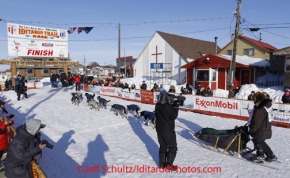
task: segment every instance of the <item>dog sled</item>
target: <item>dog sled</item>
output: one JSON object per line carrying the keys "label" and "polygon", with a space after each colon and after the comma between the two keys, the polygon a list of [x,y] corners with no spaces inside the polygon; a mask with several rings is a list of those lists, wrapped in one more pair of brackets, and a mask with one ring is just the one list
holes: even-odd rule
{"label": "dog sled", "polygon": [[247,123],[246,125],[238,127],[237,125],[234,129],[224,130],[219,130],[212,128],[204,128],[194,134],[195,137],[205,142],[210,143],[214,145],[214,149],[215,151],[217,148],[221,148],[225,150],[223,152],[224,154],[226,151],[230,151],[237,152],[239,156],[241,152],[241,151],[245,151],[247,148],[247,144],[250,140],[250,138]]}

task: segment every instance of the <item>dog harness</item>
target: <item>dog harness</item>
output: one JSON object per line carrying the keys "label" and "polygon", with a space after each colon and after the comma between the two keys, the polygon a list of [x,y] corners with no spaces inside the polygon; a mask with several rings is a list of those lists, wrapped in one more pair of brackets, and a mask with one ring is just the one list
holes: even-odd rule
{"label": "dog harness", "polygon": [[131,110],[135,110],[140,106],[133,104],[132,105],[128,105],[128,109]]}
{"label": "dog harness", "polygon": [[146,111],[144,114],[145,119],[146,118],[150,118],[151,120],[155,117],[155,113],[153,112]]}

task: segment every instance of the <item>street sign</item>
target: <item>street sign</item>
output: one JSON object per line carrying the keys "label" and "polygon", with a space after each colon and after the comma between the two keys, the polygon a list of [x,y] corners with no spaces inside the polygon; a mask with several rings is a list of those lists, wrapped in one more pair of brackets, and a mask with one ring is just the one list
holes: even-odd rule
{"label": "street sign", "polygon": [[151,63],[150,66],[151,69],[163,69],[163,63]]}

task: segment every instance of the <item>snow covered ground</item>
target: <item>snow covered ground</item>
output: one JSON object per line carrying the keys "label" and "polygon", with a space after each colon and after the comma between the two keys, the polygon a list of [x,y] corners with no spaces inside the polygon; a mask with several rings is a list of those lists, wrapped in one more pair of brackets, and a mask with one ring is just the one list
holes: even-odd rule
{"label": "snow covered ground", "polygon": [[[215,166],[221,169],[221,172],[205,173],[180,172],[168,173],[138,173],[136,168],[142,171],[141,167],[148,168],[148,166],[155,168],[158,166],[158,150],[159,146],[156,131],[152,127],[142,124],[143,119],[136,118],[130,113],[128,119],[122,119],[121,116],[115,116],[109,107],[100,111],[90,110],[84,101],[78,106],[71,104],[71,90],[66,88],[50,89],[52,88],[45,88],[41,89],[34,89],[28,90],[28,99],[17,101],[16,93],[13,91],[1,92],[0,97],[1,100],[9,100],[5,106],[10,113],[15,114],[14,120],[16,121],[15,127],[19,126],[29,119],[40,119],[46,126],[42,131],[42,139],[46,139],[55,147],[52,149],[45,148],[43,151],[43,156],[40,162],[40,166],[49,178],[55,177],[59,178],[76,177],[158,177],[271,177],[286,177],[290,172],[289,166],[290,162],[289,142],[290,134],[290,130],[283,128],[273,127],[273,138],[267,141],[281,163],[278,170],[274,170],[206,150],[192,143],[192,136],[181,128],[176,127],[178,147],[178,151],[176,159],[174,163],[182,167],[208,167],[210,171]],[[246,122],[233,119],[228,119],[189,112],[180,111],[175,124],[189,129],[195,132],[204,127],[212,127],[218,129],[232,129],[236,126],[243,126]],[[112,167],[119,168],[127,167],[135,167],[135,170],[125,173],[123,169],[118,172],[105,172],[105,167],[111,168],[108,171],[114,171]],[[131,104],[134,102],[108,97],[104,97],[112,101],[108,105],[117,103],[125,105]],[[154,105],[138,103],[142,110],[154,111]],[[248,146],[252,148],[254,146],[249,141]]]}

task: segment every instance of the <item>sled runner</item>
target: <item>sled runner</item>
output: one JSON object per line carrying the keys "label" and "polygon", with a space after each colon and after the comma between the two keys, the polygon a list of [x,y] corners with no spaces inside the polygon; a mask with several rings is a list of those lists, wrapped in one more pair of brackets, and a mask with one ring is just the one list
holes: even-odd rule
{"label": "sled runner", "polygon": [[[204,128],[205,132],[200,131],[195,133],[195,132],[191,130],[178,125],[176,125],[176,126],[181,128],[189,133],[193,138],[194,139],[192,139],[187,140],[196,145],[210,151],[234,158],[239,160],[244,161],[264,167],[276,170],[279,170],[279,162],[277,162],[277,164],[270,163],[264,162],[266,163],[259,163],[251,161],[248,159],[254,154],[251,152],[255,151],[255,150],[245,147],[241,144],[239,144],[239,139],[241,143],[243,139],[239,130],[239,128],[242,129],[246,129],[247,131],[247,128],[242,128],[246,126],[247,125],[240,127],[236,127],[235,129],[229,130],[216,130],[211,128],[209,129],[211,134],[208,134],[208,128]],[[207,137],[204,135],[211,135],[213,131],[216,137],[218,137],[214,140],[211,140],[211,142],[205,141],[197,137],[198,136],[202,137],[200,136]],[[237,131],[235,135],[233,137],[230,133],[234,132],[233,131]],[[222,135],[223,138],[223,136],[225,137],[220,140],[220,138],[216,135]],[[235,150],[239,148],[237,145],[240,145],[240,152]],[[218,142],[222,140],[224,140],[224,142],[220,142],[220,146],[218,146]],[[228,139],[230,140],[228,145],[226,145]],[[221,144],[225,142],[225,145]],[[222,150],[218,149],[222,147]],[[206,136],[209,137],[213,137],[211,136]],[[225,136],[228,135],[228,137]],[[246,141],[247,142],[250,140]]]}
{"label": "sled runner", "polygon": [[227,151],[233,151],[238,152],[239,155],[246,147],[247,144],[250,140],[247,123],[246,125],[238,127],[237,126],[233,129],[227,130],[218,130],[211,128],[204,128],[194,134],[195,137],[206,142],[214,144],[214,150],[218,147],[224,149],[224,153]]}

